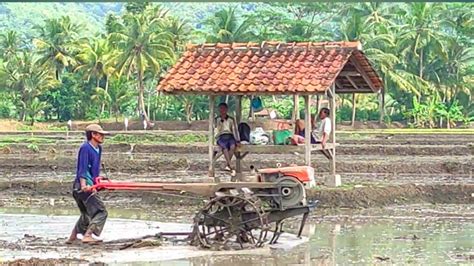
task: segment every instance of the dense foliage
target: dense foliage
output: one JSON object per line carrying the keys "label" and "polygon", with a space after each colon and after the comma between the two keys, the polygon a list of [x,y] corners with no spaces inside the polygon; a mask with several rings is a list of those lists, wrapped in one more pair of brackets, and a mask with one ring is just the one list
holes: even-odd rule
{"label": "dense foliage", "polygon": [[[205,119],[208,115],[206,98],[202,96],[169,96],[157,94],[155,89],[160,77],[177,61],[188,42],[238,42],[274,40],[287,41],[320,41],[361,40],[365,52],[381,76],[386,90],[385,121],[405,121],[414,126],[423,127],[449,127],[472,120],[474,113],[472,98],[474,83],[474,30],[473,3],[307,3],[183,4],[158,4],[142,3],[116,4],[82,4],[92,11],[85,12],[72,4],[49,4],[57,10],[64,9],[68,12],[41,12],[33,4],[9,3],[0,5],[0,17],[4,18],[0,24],[0,118],[14,118],[33,123],[37,120],[99,119],[129,117],[139,117],[155,120],[186,120]],[[373,120],[378,118],[377,96],[372,95],[356,95],[357,120]],[[289,118],[292,114],[292,97],[263,97],[265,107],[277,109],[281,116]],[[338,120],[351,120],[351,95],[340,95],[338,99]],[[19,12],[22,8],[31,9],[33,13]],[[224,97],[232,104],[232,97]],[[11,17],[17,18],[12,24]]]}

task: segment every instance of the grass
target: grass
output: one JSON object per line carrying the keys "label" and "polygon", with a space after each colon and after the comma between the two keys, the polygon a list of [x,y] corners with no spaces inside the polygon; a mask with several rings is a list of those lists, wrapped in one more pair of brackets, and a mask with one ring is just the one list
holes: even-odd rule
{"label": "grass", "polygon": [[367,130],[345,131],[338,131],[337,134],[352,134],[356,135],[371,134],[450,134],[454,135],[459,134],[470,134],[474,135],[474,129],[413,129],[406,128],[402,129],[373,129]]}
{"label": "grass", "polygon": [[36,153],[39,152],[39,148],[36,144],[30,143],[27,147],[28,149]]}
{"label": "grass", "polygon": [[48,144],[57,142],[55,140],[37,137],[27,137],[19,136],[15,136],[13,137],[1,137],[0,140],[0,144],[15,144],[24,143],[43,144]]}
{"label": "grass", "polygon": [[139,135],[133,135],[117,134],[108,139],[111,143],[178,143],[182,144],[191,143],[200,143],[207,142],[207,136],[200,134],[186,134],[177,136],[173,134],[165,134],[155,135],[151,134]]}
{"label": "grass", "polygon": [[348,183],[350,182],[344,183],[344,182],[340,185],[342,186],[335,187],[317,186],[314,188],[312,189],[317,190],[342,190],[347,191],[355,189],[361,187],[384,187],[391,184],[379,183]]}

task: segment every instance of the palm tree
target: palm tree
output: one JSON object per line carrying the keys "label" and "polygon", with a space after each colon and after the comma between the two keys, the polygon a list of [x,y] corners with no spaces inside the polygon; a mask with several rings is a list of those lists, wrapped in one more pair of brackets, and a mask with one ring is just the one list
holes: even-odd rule
{"label": "palm tree", "polygon": [[411,69],[416,72],[419,78],[424,79],[424,70],[429,62],[429,53],[434,52],[440,57],[446,58],[447,52],[443,40],[447,39],[447,36],[442,29],[449,21],[442,15],[445,10],[445,5],[440,3],[416,3],[407,3],[400,14],[404,19],[404,24],[401,28],[400,35],[397,39],[399,40],[397,46],[401,48],[402,55],[417,60]]}
{"label": "palm tree", "polygon": [[138,82],[138,106],[139,110],[146,120],[150,121],[146,110],[144,100],[145,82],[144,84],[145,71],[151,73],[154,78],[161,72],[162,63],[170,63],[174,58],[172,39],[172,35],[165,30],[165,12],[158,7],[148,7],[142,14],[126,14],[124,17],[124,23],[128,27],[124,27],[124,31],[110,34],[110,39],[117,44],[120,50],[117,61],[117,70],[119,75],[125,75],[129,78],[131,74],[135,74]]}
{"label": "palm tree", "polygon": [[33,42],[37,49],[37,53],[40,57],[39,62],[43,65],[47,65],[55,70],[56,79],[59,80],[64,69],[75,64],[76,62],[74,55],[74,50],[80,26],[72,22],[68,16],[64,16],[59,19],[51,19],[45,20],[44,26],[35,26],[39,33],[39,37],[33,40]]}
{"label": "palm tree", "polygon": [[207,42],[218,42],[225,43],[240,42],[244,42],[252,40],[254,36],[251,31],[252,24],[250,19],[244,19],[243,21],[237,16],[236,11],[236,7],[229,7],[229,8],[220,10],[215,13],[203,23],[209,28],[204,33]]}
{"label": "palm tree", "polygon": [[[115,66],[116,50],[110,48],[108,39],[96,39],[92,41],[86,41],[79,46],[81,52],[77,55],[79,66],[74,70],[83,72],[88,82],[93,77],[96,81],[96,91],[99,87],[101,90],[100,83],[104,79],[105,83],[104,89],[106,94],[108,91],[108,86],[110,77],[115,71],[114,64]],[[102,102],[101,112],[104,112],[105,108],[105,102]]]}
{"label": "palm tree", "polygon": [[111,102],[110,107],[111,108],[110,113],[114,114],[116,122],[118,122],[118,115],[122,113],[124,108],[128,102],[130,102],[133,96],[130,90],[129,91],[130,86],[129,82],[124,78],[118,78],[111,81],[110,89],[108,93]]}
{"label": "palm tree", "polygon": [[2,57],[3,58],[8,60],[16,56],[19,51],[21,50],[21,45],[22,47],[23,43],[16,31],[12,30],[10,30],[0,36],[0,53]]}
{"label": "palm tree", "polygon": [[25,121],[27,113],[34,99],[41,95],[46,90],[52,88],[58,84],[51,72],[47,69],[41,67],[37,60],[30,54],[26,52],[22,52],[15,60],[12,60],[3,65],[2,70],[3,74],[5,77],[5,86],[15,93],[17,105],[20,107],[20,120]]}
{"label": "palm tree", "polygon": [[37,98],[39,97],[34,97],[32,101],[28,104],[27,113],[30,118],[30,125],[33,126],[36,121],[36,117],[48,107],[49,107],[49,104],[47,102],[41,101]]}
{"label": "palm tree", "polygon": [[178,18],[172,17],[168,17],[165,22],[166,31],[167,31],[172,34],[172,47],[175,52],[179,53],[183,52],[185,47],[184,47],[186,42],[190,39],[191,32],[191,28],[187,20],[183,20]]}

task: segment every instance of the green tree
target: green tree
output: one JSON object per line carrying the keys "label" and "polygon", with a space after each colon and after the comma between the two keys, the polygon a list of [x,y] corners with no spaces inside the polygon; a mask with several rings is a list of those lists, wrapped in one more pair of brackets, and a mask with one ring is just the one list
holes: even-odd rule
{"label": "green tree", "polygon": [[3,58],[8,60],[8,59],[16,57],[18,52],[20,51],[23,45],[23,42],[16,31],[12,30],[7,31],[7,32],[0,35],[0,54]]}
{"label": "green tree", "polygon": [[[15,60],[12,60],[6,63],[2,67],[2,71],[5,76],[5,86],[11,90],[16,95],[15,100],[20,109],[20,120],[24,122],[33,101],[45,91],[56,86],[58,82],[54,81],[54,77],[48,69],[41,67],[37,60],[35,60],[31,54],[23,51]],[[39,104],[33,107],[47,107]]]}
{"label": "green tree", "polygon": [[[115,66],[116,50],[111,49],[107,39],[95,39],[95,40],[83,42],[80,46],[80,51],[77,56],[79,63],[75,70],[83,73],[88,82],[91,78],[91,77],[95,79],[95,95],[101,89],[105,90],[99,94],[107,94],[108,90],[109,80],[111,76],[115,71]],[[109,101],[102,101],[101,108],[102,113],[105,109],[105,104]],[[105,84],[103,88],[100,86],[102,80]]]}
{"label": "green tree", "polygon": [[34,97],[30,103],[28,105],[27,109],[27,113],[30,119],[30,125],[33,126],[36,121],[37,116],[41,113],[48,107],[48,103],[43,101],[41,101],[37,98],[39,97]]}
{"label": "green tree", "polygon": [[130,105],[130,102],[133,101],[133,95],[130,84],[123,76],[122,78],[114,79],[112,80],[108,94],[109,94],[111,104],[110,106],[111,108],[110,113],[114,115],[117,123],[119,115],[123,114],[127,108],[127,105]]}
{"label": "green tree", "polygon": [[74,54],[81,27],[71,21],[69,17],[65,16],[58,19],[51,19],[45,20],[44,25],[35,27],[39,33],[39,37],[34,39],[33,42],[36,47],[36,52],[40,57],[39,61],[42,65],[46,65],[54,69],[56,79],[61,81],[61,75],[65,68],[76,65],[76,60]]}
{"label": "green tree", "polygon": [[174,58],[174,53],[172,47],[172,35],[166,31],[165,22],[166,12],[162,10],[158,5],[154,7],[148,7],[142,14],[126,14],[124,17],[124,31],[110,34],[110,39],[117,43],[119,49],[119,53],[117,61],[117,70],[120,75],[125,75],[129,78],[132,73],[136,75],[138,86],[138,109],[148,122],[149,120],[144,101],[145,81],[145,72],[150,72],[152,77],[156,77],[161,71],[162,64],[170,63]]}
{"label": "green tree", "polygon": [[62,82],[57,86],[47,91],[43,94],[43,98],[50,104],[50,110],[46,109],[44,115],[49,116],[55,113],[58,120],[61,121],[66,121],[70,119],[78,119],[83,118],[86,111],[89,107],[89,102],[88,91],[84,89],[84,83],[81,76],[77,75],[77,73],[65,73],[62,77]]}
{"label": "green tree", "polygon": [[172,34],[172,46],[173,50],[177,53],[182,53],[185,49],[185,44],[191,39],[192,30],[187,20],[182,20],[178,18],[174,17],[167,17],[165,24],[165,30]]}
{"label": "green tree", "polygon": [[203,32],[207,42],[211,42],[214,43],[219,42],[223,43],[242,42],[246,42],[255,39],[251,31],[252,23],[251,19],[243,19],[238,16],[236,12],[236,7],[229,7],[229,8],[220,10],[215,13],[207,19],[204,23],[207,29],[207,30]]}
{"label": "green tree", "polygon": [[401,48],[401,54],[416,61],[408,61],[416,64],[406,64],[413,70],[415,70],[419,78],[423,79],[424,75],[424,70],[429,63],[429,53],[434,52],[437,56],[446,58],[447,52],[443,41],[447,36],[442,29],[450,21],[442,15],[446,9],[445,5],[441,3],[407,3],[398,15],[402,17],[405,24],[400,27],[400,34],[397,39],[400,41],[396,45]]}

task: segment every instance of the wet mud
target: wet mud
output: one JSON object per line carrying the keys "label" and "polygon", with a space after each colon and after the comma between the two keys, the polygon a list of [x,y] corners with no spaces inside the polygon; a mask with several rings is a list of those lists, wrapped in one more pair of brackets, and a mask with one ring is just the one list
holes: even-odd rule
{"label": "wet mud", "polygon": [[[341,175],[343,186],[338,188],[324,187],[324,177],[329,171],[328,160],[319,155],[312,156],[318,188],[307,190],[307,199],[320,202],[318,207],[309,218],[307,230],[316,227],[316,232],[302,248],[281,252],[272,252],[268,249],[250,254],[202,253],[198,250],[182,250],[181,243],[152,237],[145,239],[130,238],[126,241],[105,243],[100,247],[104,252],[117,251],[136,253],[143,257],[141,261],[154,261],[153,257],[165,257],[171,253],[190,252],[192,256],[167,258],[177,264],[212,265],[279,265],[295,264],[312,265],[329,265],[345,263],[364,264],[440,264],[471,263],[474,252],[472,237],[464,235],[474,233],[474,215],[473,140],[472,135],[451,136],[405,135],[401,136],[385,134],[380,136],[339,138],[337,172]],[[75,204],[70,194],[77,147],[82,140],[80,134],[72,135],[72,139],[37,145],[38,151],[20,143],[0,147],[0,217],[6,213],[47,215],[54,217],[60,215],[77,215]],[[104,160],[111,179],[156,182],[213,182],[207,175],[207,145],[161,144],[133,144],[105,144]],[[154,192],[123,192],[103,191],[99,193],[108,207],[110,217],[180,223],[189,223],[195,214],[203,205],[205,199],[184,193],[168,195]],[[80,249],[89,252],[89,247],[69,246],[65,249],[72,259],[58,256],[64,249],[62,243],[69,227],[54,237],[36,234],[27,227],[22,228],[21,235],[15,239],[1,239],[0,244],[0,264],[4,252],[17,252],[27,255],[9,259],[9,265],[81,264],[99,262],[114,262],[103,257],[89,258],[78,255]],[[249,155],[243,163],[244,170],[253,165],[258,168],[273,167],[280,162],[283,166],[302,163],[302,155]],[[297,230],[297,219],[288,219],[288,233]],[[221,180],[228,180],[229,176],[220,170],[224,165],[220,159],[217,173]],[[440,252],[429,248],[433,246],[440,247]],[[37,254],[48,254],[45,258]]]}

